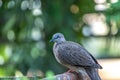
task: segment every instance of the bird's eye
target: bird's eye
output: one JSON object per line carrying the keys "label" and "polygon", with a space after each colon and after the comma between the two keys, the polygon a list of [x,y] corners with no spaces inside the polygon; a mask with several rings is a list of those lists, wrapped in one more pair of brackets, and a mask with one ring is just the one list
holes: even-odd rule
{"label": "bird's eye", "polygon": [[56,39],[60,38],[60,36],[56,36]]}
{"label": "bird's eye", "polygon": [[60,36],[57,36],[57,38],[60,38]]}

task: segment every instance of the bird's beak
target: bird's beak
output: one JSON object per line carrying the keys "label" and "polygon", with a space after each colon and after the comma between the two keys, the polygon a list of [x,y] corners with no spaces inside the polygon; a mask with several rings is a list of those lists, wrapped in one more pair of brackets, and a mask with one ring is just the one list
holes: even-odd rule
{"label": "bird's beak", "polygon": [[48,42],[53,42],[55,40],[53,39],[52,39]]}

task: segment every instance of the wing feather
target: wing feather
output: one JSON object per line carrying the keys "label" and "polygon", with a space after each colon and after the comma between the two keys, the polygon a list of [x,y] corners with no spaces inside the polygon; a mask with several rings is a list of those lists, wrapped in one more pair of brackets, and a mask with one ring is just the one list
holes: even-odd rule
{"label": "wing feather", "polygon": [[83,47],[78,44],[73,42],[68,41],[64,43],[62,43],[60,44],[58,50],[58,57],[61,63],[71,65],[83,67],[87,67],[98,68],[98,66],[96,62],[95,60],[94,62],[94,60],[91,56],[88,51],[83,48]]}

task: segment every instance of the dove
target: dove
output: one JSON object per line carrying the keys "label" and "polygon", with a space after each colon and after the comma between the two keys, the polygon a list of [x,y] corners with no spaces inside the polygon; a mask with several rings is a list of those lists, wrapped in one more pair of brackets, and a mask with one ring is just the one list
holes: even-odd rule
{"label": "dove", "polygon": [[52,40],[51,38],[50,42],[54,42],[53,51],[55,57],[58,62],[71,70],[78,72],[80,71],[78,70],[84,70],[90,78],[92,80],[101,80],[101,79],[98,73],[98,69],[102,69],[102,67],[92,55],[92,54],[87,51],[84,47],[77,43],[72,41],[67,41],[62,33],[56,33],[52,36]]}

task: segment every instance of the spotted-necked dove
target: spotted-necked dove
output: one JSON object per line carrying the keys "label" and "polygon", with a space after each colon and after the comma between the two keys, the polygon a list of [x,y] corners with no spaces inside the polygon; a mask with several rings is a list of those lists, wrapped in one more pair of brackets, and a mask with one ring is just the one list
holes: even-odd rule
{"label": "spotted-necked dove", "polygon": [[53,35],[51,40],[49,41],[54,42],[55,42],[53,48],[53,50],[55,57],[59,63],[71,69],[72,70],[77,71],[78,73],[79,69],[84,70],[86,71],[91,80],[101,80],[100,76],[98,74],[98,69],[102,69],[102,68],[94,57],[83,47],[79,44],[71,41],[66,41],[66,39],[65,39],[63,34],[59,33],[57,33]]}

